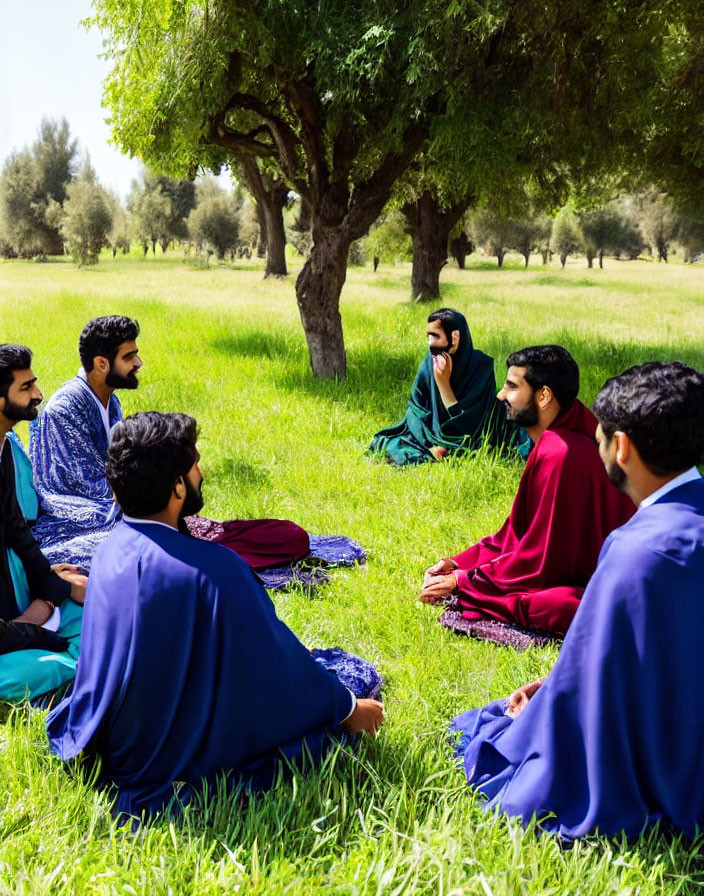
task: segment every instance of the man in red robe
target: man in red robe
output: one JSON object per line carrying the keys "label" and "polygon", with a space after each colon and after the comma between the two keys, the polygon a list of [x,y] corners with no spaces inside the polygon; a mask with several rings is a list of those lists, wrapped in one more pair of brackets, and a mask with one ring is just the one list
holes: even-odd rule
{"label": "man in red robe", "polygon": [[506,405],[508,419],[524,427],[535,445],[529,457],[509,516],[500,531],[453,557],[442,558],[426,571],[421,601],[437,603],[454,596],[454,608],[468,621],[492,619],[530,629],[564,636],[595,567],[603,543],[609,532],[625,523],[633,513],[633,505],[609,480],[599,456],[595,436],[598,421],[578,399],[579,373],[576,362],[562,346],[547,345],[526,348],[507,357],[507,379],[498,396]]}

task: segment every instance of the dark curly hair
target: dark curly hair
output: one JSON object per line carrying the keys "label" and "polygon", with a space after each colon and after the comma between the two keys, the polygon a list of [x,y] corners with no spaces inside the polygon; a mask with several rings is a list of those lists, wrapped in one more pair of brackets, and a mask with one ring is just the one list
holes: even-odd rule
{"label": "dark curly hair", "polygon": [[94,368],[94,358],[98,356],[107,358],[111,366],[122,343],[136,340],[140,331],[138,322],[127,317],[114,315],[100,317],[93,319],[86,324],[79,338],[79,356],[84,370],[88,373]]}
{"label": "dark curly hair", "polygon": [[185,414],[150,411],[133,414],[120,421],[113,430],[107,458],[107,479],[123,512],[129,516],[144,517],[161,512],[167,507],[175,482],[186,475],[196,460],[197,425],[195,419]]}
{"label": "dark curly hair", "polygon": [[24,345],[6,343],[8,344],[0,344],[0,397],[4,398],[8,397],[9,389],[14,380],[14,371],[19,370],[24,370],[30,368],[32,363],[32,351]]}
{"label": "dark curly hair", "polygon": [[626,433],[634,444],[646,467],[655,475],[666,476],[681,472],[701,462],[704,454],[704,375],[681,361],[667,362],[649,362],[629,368],[622,373],[607,380],[595,401],[593,410],[607,439],[611,439],[617,430]]}
{"label": "dark curly hair", "polygon": [[557,345],[543,345],[524,348],[509,355],[506,361],[507,368],[513,366],[526,368],[524,377],[534,391],[546,386],[550,388],[562,411],[567,410],[577,397],[579,390],[579,369],[575,360],[564,347]]}

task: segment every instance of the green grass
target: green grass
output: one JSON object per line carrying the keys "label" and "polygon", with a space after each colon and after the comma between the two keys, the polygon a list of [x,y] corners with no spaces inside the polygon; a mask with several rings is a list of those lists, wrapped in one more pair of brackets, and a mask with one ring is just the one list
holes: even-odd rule
{"label": "green grass", "polygon": [[[207,514],[215,518],[273,516],[292,518],[313,532],[345,532],[370,549],[367,567],[335,572],[332,583],[311,599],[299,590],[275,598],[279,613],[308,645],[342,645],[376,662],[385,676],[388,721],[379,738],[353,756],[341,751],[316,773],[286,781],[244,806],[235,795],[194,806],[180,822],[158,821],[134,835],[114,826],[107,799],[48,753],[41,714],[21,706],[0,716],[0,893],[35,894],[310,894],[589,894],[699,893],[704,882],[701,846],[654,834],[630,844],[591,839],[563,852],[556,843],[482,811],[450,757],[444,730],[453,714],[492,699],[549,670],[556,656],[554,648],[518,653],[453,636],[436,624],[437,610],[415,603],[423,569],[439,556],[458,550],[499,526],[510,506],[522,467],[490,455],[401,471],[371,461],[362,454],[375,430],[400,418],[423,345],[426,308],[409,304],[409,266],[352,269],[342,296],[350,376],[342,385],[313,381],[295,303],[293,279],[266,282],[252,266],[198,268],[176,256],[118,259],[81,272],[69,264],[0,264],[0,340],[27,342],[35,351],[35,370],[47,396],[77,371],[77,337],[87,318],[104,313],[128,313],[141,323],[142,384],[136,393],[122,393],[125,409],[182,410],[198,417]],[[475,345],[495,357],[498,378],[508,351],[538,341],[562,342],[582,365],[582,397],[590,402],[607,376],[649,358],[679,358],[704,368],[704,277],[697,267],[607,262],[603,271],[577,264],[490,269],[481,263],[443,271],[444,301],[467,313]]]}

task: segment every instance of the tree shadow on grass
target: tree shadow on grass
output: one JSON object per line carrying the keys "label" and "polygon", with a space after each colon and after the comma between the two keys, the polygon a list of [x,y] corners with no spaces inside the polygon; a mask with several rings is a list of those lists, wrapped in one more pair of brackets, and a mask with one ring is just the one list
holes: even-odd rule
{"label": "tree shadow on grass", "polygon": [[213,350],[223,355],[229,356],[277,359],[285,359],[291,356],[307,357],[305,342],[297,332],[293,333],[278,328],[263,330],[259,329],[223,334],[210,341],[210,345]]}

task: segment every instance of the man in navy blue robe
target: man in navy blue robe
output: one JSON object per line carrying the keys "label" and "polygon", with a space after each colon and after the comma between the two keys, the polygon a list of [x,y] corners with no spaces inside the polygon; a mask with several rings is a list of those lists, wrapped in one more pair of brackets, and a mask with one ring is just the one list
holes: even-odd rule
{"label": "man in navy blue robe", "polygon": [[96,553],[86,595],[80,662],[73,692],[46,719],[51,748],[65,760],[83,752],[101,759],[100,781],[117,789],[116,811],[139,817],[163,810],[174,793],[174,781],[199,789],[223,769],[255,787],[270,784],[282,754],[296,760],[307,747],[313,757],[321,757],[332,733],[376,732],[383,719],[383,706],[376,700],[381,680],[372,665],[341,651],[309,651],[276,615],[273,604],[251,568],[231,550],[178,532],[179,522],[202,507],[195,420],[185,415],[148,412],[131,416],[115,426],[108,454],[107,476],[124,516]]}
{"label": "man in navy blue robe", "polygon": [[452,724],[469,783],[489,798],[488,805],[527,822],[536,814],[544,829],[569,839],[593,833],[636,835],[657,821],[691,835],[704,824],[704,717],[699,710],[704,681],[700,642],[704,624],[704,483],[697,469],[704,453],[704,375],[679,362],[652,362],[632,368],[606,382],[594,405],[600,454],[612,482],[628,494],[638,509],[634,516],[605,540],[596,570],[587,587],[554,668],[545,679],[520,688],[511,697],[456,717]]}

